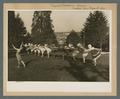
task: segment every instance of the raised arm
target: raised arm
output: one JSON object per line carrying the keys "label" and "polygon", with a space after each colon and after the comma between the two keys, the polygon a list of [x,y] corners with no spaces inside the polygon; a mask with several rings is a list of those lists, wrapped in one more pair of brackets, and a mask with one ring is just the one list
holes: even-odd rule
{"label": "raised arm", "polygon": [[13,44],[12,45],[15,50],[18,50]]}
{"label": "raised arm", "polygon": [[20,46],[20,49],[22,49],[23,43],[23,41]]}
{"label": "raised arm", "polygon": [[86,48],[84,48],[82,44],[78,43],[77,46],[83,50],[86,50]]}

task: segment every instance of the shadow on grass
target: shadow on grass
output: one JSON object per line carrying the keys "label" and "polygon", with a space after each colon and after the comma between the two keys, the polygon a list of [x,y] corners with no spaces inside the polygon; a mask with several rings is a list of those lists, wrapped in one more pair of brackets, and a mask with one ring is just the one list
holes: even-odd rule
{"label": "shadow on grass", "polygon": [[108,68],[103,68],[106,66],[104,66],[100,64],[99,64],[96,66],[93,65],[91,60],[86,60],[86,61],[85,65],[82,61],[82,58],[80,58],[75,61],[70,57],[67,57],[66,60],[68,61],[71,66],[72,67],[65,67],[66,70],[71,74],[79,81],[88,81],[88,82],[92,81],[90,82],[95,81],[102,81],[104,82],[109,81],[109,65]]}
{"label": "shadow on grass", "polygon": [[[75,78],[74,82],[75,81],[86,81],[84,82],[100,81],[98,82],[102,81],[104,82],[109,81],[109,66],[107,65],[103,65],[103,64],[101,61],[102,64],[99,63],[97,66],[93,66],[92,61],[90,60],[86,60],[86,63],[84,64],[83,65],[82,58],[78,58],[75,62],[71,57],[65,57],[65,60],[57,58],[50,57],[50,59],[49,59],[46,57],[43,58],[31,55],[30,54],[29,59],[27,55],[24,55],[24,59],[26,62],[26,67],[25,69],[22,65],[20,68],[17,68],[17,63],[16,58],[13,59],[12,57],[11,61],[9,58],[9,71],[8,80],[11,81],[73,81],[73,78]],[[62,78],[64,79],[61,79]]]}
{"label": "shadow on grass", "polygon": [[30,60],[26,62],[25,61],[26,66],[34,60],[32,59]]}

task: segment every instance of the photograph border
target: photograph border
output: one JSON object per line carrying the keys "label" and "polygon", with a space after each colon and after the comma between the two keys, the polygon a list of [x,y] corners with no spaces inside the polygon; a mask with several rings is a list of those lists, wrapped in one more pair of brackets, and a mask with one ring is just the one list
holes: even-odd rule
{"label": "photograph border", "polygon": [[[3,41],[3,60],[3,92],[4,96],[94,96],[92,95],[97,96],[116,96],[117,92],[117,88],[116,90],[117,84],[117,51],[117,4],[113,3],[50,3],[52,4],[48,3],[16,3],[17,4],[11,3],[4,3],[4,15],[3,13],[4,21],[3,25],[4,24]],[[104,93],[99,92],[101,93],[86,92],[88,93],[76,92],[19,92],[8,92],[6,91],[7,85],[8,71],[7,70],[8,63],[7,54],[8,48],[7,44],[8,40],[8,35],[7,37],[8,29],[7,23],[8,21],[6,11],[8,9],[14,9],[21,10],[21,9],[25,10],[29,9],[33,9],[36,10],[33,8],[40,9],[55,9],[64,10],[68,9],[70,10],[77,9],[75,10],[86,9],[103,9],[112,10],[112,43],[112,75],[112,92],[108,93],[102,92]]]}

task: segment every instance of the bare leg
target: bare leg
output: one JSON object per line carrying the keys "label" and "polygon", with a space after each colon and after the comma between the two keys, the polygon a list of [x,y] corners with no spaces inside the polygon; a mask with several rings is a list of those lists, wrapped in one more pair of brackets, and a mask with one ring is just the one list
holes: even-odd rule
{"label": "bare leg", "polygon": [[93,59],[94,65],[95,67],[97,63],[96,61],[101,55],[102,54],[99,55],[95,58]]}
{"label": "bare leg", "polygon": [[96,66],[96,59],[93,59],[94,66]]}
{"label": "bare leg", "polygon": [[83,63],[85,63],[85,57],[83,57]]}
{"label": "bare leg", "polygon": [[20,68],[20,61],[18,61],[18,65],[17,68]]}
{"label": "bare leg", "polygon": [[38,57],[40,53],[40,52],[38,49]]}
{"label": "bare leg", "polygon": [[83,53],[82,57],[83,55],[83,63],[85,63],[85,55]]}
{"label": "bare leg", "polygon": [[26,66],[23,60],[21,60],[21,62],[25,69],[25,67]]}
{"label": "bare leg", "polygon": [[72,54],[73,60],[77,61],[76,60],[76,57],[77,55],[74,51]]}
{"label": "bare leg", "polygon": [[83,55],[83,63],[85,63],[85,58],[87,57],[88,53],[83,53],[82,57]]}

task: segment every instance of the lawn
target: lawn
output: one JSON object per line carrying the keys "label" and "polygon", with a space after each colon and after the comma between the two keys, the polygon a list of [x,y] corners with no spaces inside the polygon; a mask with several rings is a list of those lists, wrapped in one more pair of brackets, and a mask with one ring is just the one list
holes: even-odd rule
{"label": "lawn", "polygon": [[8,61],[8,80],[11,81],[87,81],[100,81],[104,82],[109,81],[109,54],[105,54],[101,56],[97,62],[97,66],[93,66],[91,60],[87,59],[86,63],[84,64],[83,65],[82,58],[77,58],[77,59],[75,62],[71,57],[67,57],[67,55],[64,59],[61,57],[56,57],[52,56],[48,59],[46,56],[42,58],[39,56],[31,55],[33,54],[29,55],[26,53],[25,52],[22,56],[24,61],[26,64],[26,68],[23,67],[17,68],[17,61],[15,56],[9,57]]}

